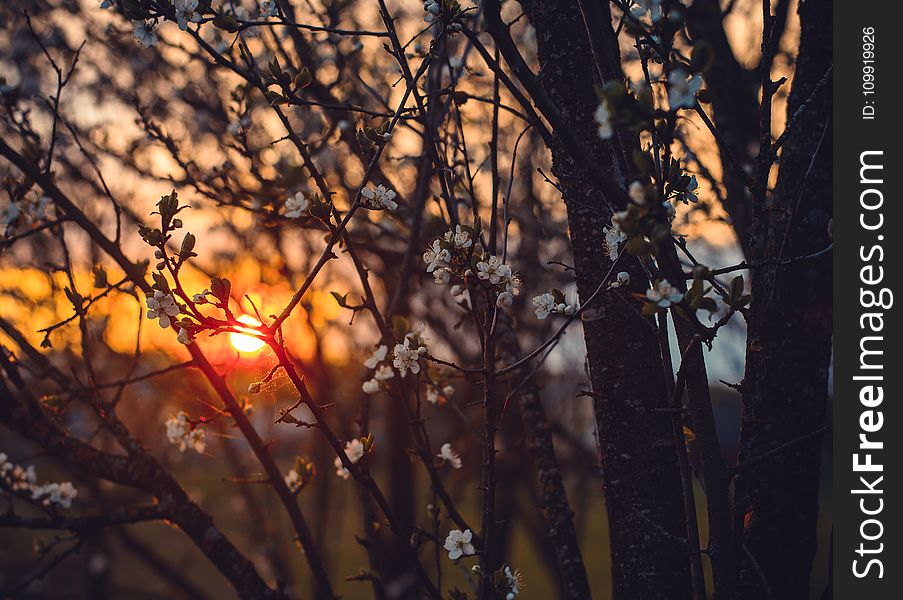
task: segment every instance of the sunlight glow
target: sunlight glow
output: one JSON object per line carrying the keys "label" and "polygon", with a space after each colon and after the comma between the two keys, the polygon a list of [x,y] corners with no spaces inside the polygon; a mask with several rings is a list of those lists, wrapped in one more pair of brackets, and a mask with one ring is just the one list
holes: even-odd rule
{"label": "sunlight glow", "polygon": [[[235,349],[243,353],[255,353],[262,349],[265,343],[262,339],[252,335],[247,335],[240,333],[232,332],[228,334],[230,342]],[[249,325],[258,326],[262,324],[259,321],[249,315],[242,315],[238,317],[238,321]]]}

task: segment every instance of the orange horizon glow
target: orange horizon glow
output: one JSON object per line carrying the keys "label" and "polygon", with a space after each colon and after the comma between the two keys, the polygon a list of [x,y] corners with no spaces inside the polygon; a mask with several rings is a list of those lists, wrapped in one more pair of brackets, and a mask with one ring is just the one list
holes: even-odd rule
{"label": "orange horizon glow", "polygon": [[[242,353],[255,353],[261,350],[265,344],[263,340],[255,335],[251,335],[235,332],[229,332],[229,340],[234,349]],[[238,321],[245,324],[255,326],[259,326],[262,324],[255,318],[246,314],[238,317]],[[252,329],[239,328],[253,333]]]}

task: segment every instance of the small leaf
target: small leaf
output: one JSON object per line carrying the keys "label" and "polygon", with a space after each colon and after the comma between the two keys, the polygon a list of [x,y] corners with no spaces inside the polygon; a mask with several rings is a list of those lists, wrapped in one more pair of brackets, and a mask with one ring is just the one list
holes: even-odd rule
{"label": "small leaf", "polygon": [[339,306],[344,308],[348,308],[347,302],[348,293],[342,295],[334,291],[329,292],[336,300]]}
{"label": "small leaf", "polygon": [[192,251],[196,243],[196,239],[194,235],[188,232],[183,239],[180,249],[180,256],[183,260],[190,257],[195,255]]}
{"label": "small leaf", "polygon": [[294,78],[294,84],[296,89],[302,89],[306,87],[311,83],[312,79],[311,74],[308,68],[304,67]]}
{"label": "small leaf", "polygon": [[227,303],[231,292],[231,284],[229,280],[224,278],[215,277],[211,279],[211,284],[210,291],[223,304]]}
{"label": "small leaf", "polygon": [[168,292],[170,288],[168,282],[164,276],[159,273],[155,272],[151,274],[154,281],[154,288],[164,292]]}
{"label": "small leaf", "polygon": [[729,288],[729,303],[732,305],[742,297],[744,289],[744,279],[742,275],[738,275],[732,279]]}
{"label": "small leaf", "polygon": [[239,31],[239,24],[231,14],[225,13],[220,13],[214,17],[213,22],[214,26],[220,29],[232,33]]}

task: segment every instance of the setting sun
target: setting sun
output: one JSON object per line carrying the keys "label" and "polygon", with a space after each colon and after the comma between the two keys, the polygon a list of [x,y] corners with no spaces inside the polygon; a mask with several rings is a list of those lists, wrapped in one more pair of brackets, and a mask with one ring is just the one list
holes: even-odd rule
{"label": "setting sun", "polygon": [[[263,340],[253,335],[249,335],[233,332],[229,334],[229,341],[235,349],[243,353],[253,353],[258,351],[266,344]],[[248,315],[242,315],[237,320],[248,325],[258,326],[262,324],[256,319]]]}

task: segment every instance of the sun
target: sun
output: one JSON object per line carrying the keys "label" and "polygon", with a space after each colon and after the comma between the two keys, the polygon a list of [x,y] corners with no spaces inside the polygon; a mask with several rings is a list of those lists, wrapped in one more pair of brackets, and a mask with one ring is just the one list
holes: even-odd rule
{"label": "sun", "polygon": [[[241,353],[254,353],[259,351],[266,344],[263,340],[253,335],[248,335],[240,333],[232,332],[229,335],[229,340],[232,346]],[[256,319],[248,315],[240,315],[237,320],[242,323],[255,326],[259,326],[262,324]]]}

